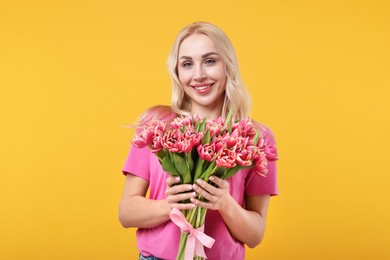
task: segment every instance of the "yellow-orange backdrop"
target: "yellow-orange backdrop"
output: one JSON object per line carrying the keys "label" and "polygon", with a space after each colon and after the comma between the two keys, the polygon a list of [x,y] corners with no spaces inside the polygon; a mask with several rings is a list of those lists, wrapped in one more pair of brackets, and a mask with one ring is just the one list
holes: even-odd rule
{"label": "yellow-orange backdrop", "polygon": [[0,259],[136,259],[135,229],[123,230],[117,219],[117,207],[124,179],[121,172],[133,132],[120,126],[134,122],[141,111],[152,105],[170,103],[170,81],[166,68],[166,58],[175,35],[183,26],[193,21],[204,20],[220,26],[230,37],[236,48],[243,78],[253,98],[252,117],[272,128],[276,136],[280,153],[279,170],[280,196],[272,198],[265,241],[256,249],[248,250],[246,259],[389,259],[390,209],[389,177],[390,117],[390,10],[388,1],[211,1],[199,0],[194,2],[172,1],[41,1],[2,1],[0,5],[0,106],[1,116]]}

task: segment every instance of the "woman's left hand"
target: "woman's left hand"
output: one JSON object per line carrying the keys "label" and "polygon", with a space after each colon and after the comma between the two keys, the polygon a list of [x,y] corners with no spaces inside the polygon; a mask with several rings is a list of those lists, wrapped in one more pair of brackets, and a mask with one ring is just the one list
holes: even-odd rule
{"label": "woman's left hand", "polygon": [[231,196],[229,192],[229,181],[219,178],[215,176],[210,176],[209,180],[218,186],[216,187],[200,179],[196,181],[198,183],[193,185],[193,190],[195,190],[197,194],[201,195],[207,201],[201,201],[195,198],[191,198],[191,202],[201,207],[214,210],[221,210],[228,209],[228,205],[231,203],[232,199],[234,200]]}

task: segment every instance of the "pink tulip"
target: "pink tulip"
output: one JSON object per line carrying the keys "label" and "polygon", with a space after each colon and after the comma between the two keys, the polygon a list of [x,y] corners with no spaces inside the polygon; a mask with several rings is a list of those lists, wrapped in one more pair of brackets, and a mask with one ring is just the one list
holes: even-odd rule
{"label": "pink tulip", "polygon": [[248,137],[242,138],[244,137],[238,137],[237,140],[236,144],[234,148],[234,149],[236,153],[236,163],[242,166],[250,166],[252,163],[252,146],[249,146],[248,143],[249,139]]}
{"label": "pink tulip", "polygon": [[179,130],[177,129],[170,129],[172,130],[168,130],[163,136],[161,142],[163,147],[168,150],[168,151],[173,153],[178,152],[178,149],[176,145],[178,139],[180,135]]}
{"label": "pink tulip", "polygon": [[279,159],[278,156],[277,152],[277,148],[273,145],[270,146],[266,145],[264,150],[266,155],[266,158],[270,161],[274,161]]}
{"label": "pink tulip", "polygon": [[192,147],[197,146],[199,145],[202,139],[204,134],[203,132],[199,132],[195,131],[194,127],[191,125],[187,127],[185,132],[184,133],[185,138],[189,140],[190,140]]}
{"label": "pink tulip", "polygon": [[244,118],[244,119],[234,124],[233,123],[232,129],[233,131],[237,130],[240,134],[241,136],[246,137],[254,137],[256,134],[256,130],[253,126],[253,125],[252,121],[248,118]]}
{"label": "pink tulip", "polygon": [[243,166],[248,166],[252,165],[251,156],[251,152],[247,150],[243,150],[237,153],[236,154],[236,161],[238,165]]}
{"label": "pink tulip", "polygon": [[184,133],[180,132],[182,131],[177,129],[175,131],[175,136],[176,140],[175,145],[171,146],[170,148],[176,147],[177,148],[177,152],[182,152],[187,153],[191,152],[194,147],[199,145],[203,136],[203,133],[198,133],[194,128],[192,125],[188,125],[186,128]]}
{"label": "pink tulip", "polygon": [[152,122],[150,128],[156,133],[162,132],[161,133],[165,132],[166,127],[166,123],[162,122]]}
{"label": "pink tulip", "polygon": [[225,142],[224,142],[222,137],[221,136],[217,137],[216,139],[214,139],[212,143],[215,145],[215,150],[217,153],[221,150],[225,148],[227,148],[227,146]]}
{"label": "pink tulip", "polygon": [[228,134],[225,134],[222,138],[223,142],[225,143],[228,148],[230,148],[234,147],[237,143],[238,139],[237,135],[233,135],[232,133],[232,135],[227,133]]}
{"label": "pink tulip", "polygon": [[155,122],[155,121],[148,124],[143,128],[137,131],[137,133],[133,139],[132,142],[136,147],[141,148],[151,145],[155,136],[157,135],[161,135],[165,130],[166,126],[166,124],[162,122]]}
{"label": "pink tulip", "polygon": [[219,151],[217,154],[216,161],[216,165],[220,167],[228,168],[232,168],[237,165],[236,164],[235,159],[236,159],[236,155],[234,151],[226,148],[224,148],[220,150]]}
{"label": "pink tulip", "polygon": [[194,147],[193,144],[190,139],[186,138],[185,137],[184,135],[180,135],[176,141],[175,147],[177,148],[177,152],[181,153],[179,152],[189,153],[192,149]]}
{"label": "pink tulip", "polygon": [[197,121],[202,121],[206,118],[204,117],[202,117],[196,114],[194,115],[193,116],[193,125],[195,125],[199,122]]}
{"label": "pink tulip", "polygon": [[176,117],[171,124],[172,128],[175,129],[179,129],[183,127],[184,125],[188,126],[192,124],[192,117],[190,116],[186,116],[182,117]]}
{"label": "pink tulip", "polygon": [[259,147],[255,146],[248,146],[247,149],[251,151],[251,156],[253,161],[257,160],[261,155],[261,151]]}
{"label": "pink tulip", "polygon": [[268,164],[266,158],[265,159],[265,154],[264,154],[258,158],[254,161],[255,167],[255,172],[260,175],[263,176],[264,176],[268,173],[268,169],[267,168]]}
{"label": "pink tulip", "polygon": [[228,127],[224,126],[224,122],[222,118],[221,117],[216,120],[214,120],[207,122],[206,127],[206,129],[210,131],[210,135],[211,137],[215,136],[219,136],[221,133],[222,132],[226,130],[227,128]]}
{"label": "pink tulip", "polygon": [[262,148],[265,144],[264,138],[260,137],[257,144],[257,147]]}
{"label": "pink tulip", "polygon": [[203,145],[199,145],[197,148],[198,153],[200,158],[203,160],[209,161],[210,162],[214,159],[215,155],[215,145],[213,144],[207,144]]}
{"label": "pink tulip", "polygon": [[144,128],[140,134],[136,134],[132,141],[132,142],[136,147],[141,148],[145,147],[151,144],[154,136],[154,132],[149,128]]}
{"label": "pink tulip", "polygon": [[270,145],[265,142],[263,138],[260,138],[257,146],[261,149],[260,150],[266,154],[266,158],[270,161],[274,161],[280,159],[278,158],[277,149],[274,144],[272,144]]}
{"label": "pink tulip", "polygon": [[162,133],[157,135],[156,135],[153,140],[150,146],[151,152],[153,153],[157,153],[161,151],[163,147],[162,144]]}
{"label": "pink tulip", "polygon": [[268,172],[268,168],[267,167],[268,165],[267,160],[263,159],[265,160],[259,160],[255,161],[255,171],[258,175],[262,176],[266,176]]}

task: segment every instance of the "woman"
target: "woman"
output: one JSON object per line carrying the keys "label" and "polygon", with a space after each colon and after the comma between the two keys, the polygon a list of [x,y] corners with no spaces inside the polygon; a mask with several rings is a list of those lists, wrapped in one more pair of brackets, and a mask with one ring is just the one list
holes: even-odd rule
{"label": "woman", "polygon": [[[119,210],[119,219],[124,227],[138,227],[137,236],[137,245],[140,252],[140,259],[176,259],[180,237],[180,229],[170,220],[169,215],[172,208],[182,209],[190,209],[198,205],[208,209],[205,222],[205,233],[216,240],[211,249],[204,248],[208,259],[245,259],[245,244],[252,248],[258,245],[263,239],[270,196],[277,194],[276,171],[275,162],[269,162],[267,178],[262,177],[254,173],[252,169],[241,170],[226,181],[215,176],[210,176],[210,184],[200,180],[195,185],[181,184],[179,178],[171,177],[163,171],[155,155],[146,148],[140,149],[132,146],[123,171],[126,176],[125,184]],[[178,114],[197,114],[211,120],[227,114],[231,109],[236,121],[248,116],[249,104],[249,97],[240,79],[237,61],[233,47],[227,36],[217,27],[209,23],[199,22],[188,25],[177,36],[168,60],[168,66],[173,80],[172,107],[155,107],[146,112],[140,121],[140,125],[154,118],[170,121]],[[269,146],[275,144],[272,134],[268,128],[257,124]],[[196,199],[198,193],[208,201],[203,202]],[[145,196],[149,188],[149,199]],[[190,203],[179,203],[185,200]]]}

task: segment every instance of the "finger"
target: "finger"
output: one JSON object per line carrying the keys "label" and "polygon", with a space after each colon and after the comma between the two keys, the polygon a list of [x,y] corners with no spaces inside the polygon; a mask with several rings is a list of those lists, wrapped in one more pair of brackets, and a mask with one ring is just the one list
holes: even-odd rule
{"label": "finger", "polygon": [[166,183],[168,187],[170,187],[174,185],[175,183],[179,183],[180,181],[180,177],[176,176],[170,176],[166,178]]}
{"label": "finger", "polygon": [[188,184],[184,184],[180,185],[176,185],[171,187],[168,186],[165,192],[166,195],[174,195],[180,193],[187,192],[193,190],[192,185]]}
{"label": "finger", "polygon": [[215,209],[214,204],[203,201],[201,201],[195,198],[191,198],[190,200],[194,205],[199,206],[203,208],[211,209]]}
{"label": "finger", "polygon": [[[201,187],[209,193],[215,195],[218,193],[218,188],[215,187],[200,179],[199,179],[195,182],[197,182],[197,185]],[[196,189],[196,185],[193,185],[194,190],[197,191]]]}
{"label": "finger", "polygon": [[209,192],[195,184],[194,183],[193,188],[195,191],[195,192],[208,201],[214,201],[215,199],[214,195],[209,193]]}
{"label": "finger", "polygon": [[209,180],[215,184],[219,187],[222,188],[226,188],[228,185],[228,181],[215,176],[210,176]]}
{"label": "finger", "polygon": [[196,192],[197,193],[202,197],[203,197],[202,201],[207,201],[213,203],[214,203],[218,200],[218,196],[219,192],[215,187],[212,187],[209,183],[208,185],[217,190],[212,194],[206,190],[201,187],[200,187],[195,184],[192,186]]}
{"label": "finger", "polygon": [[172,209],[173,208],[176,208],[180,210],[193,209],[196,205],[193,203],[174,203],[176,204],[171,204]]}
{"label": "finger", "polygon": [[178,202],[187,200],[196,196],[196,193],[194,192],[186,192],[188,193],[184,193],[173,195],[171,195],[167,197],[167,201],[170,203],[176,203]]}

